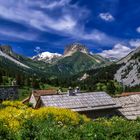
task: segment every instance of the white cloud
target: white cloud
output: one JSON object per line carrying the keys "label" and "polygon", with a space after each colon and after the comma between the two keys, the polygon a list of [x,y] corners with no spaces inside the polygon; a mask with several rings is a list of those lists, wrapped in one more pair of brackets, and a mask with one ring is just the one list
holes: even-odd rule
{"label": "white cloud", "polygon": [[77,38],[84,40],[91,41],[95,43],[95,42],[100,45],[104,46],[109,45],[113,45],[117,43],[118,41],[122,41],[118,38],[116,38],[112,36],[110,36],[103,32],[99,30],[95,29],[94,29],[89,32],[85,32],[87,31],[80,29],[82,30],[77,30],[76,32],[76,29],[73,33],[73,35],[76,39]]}
{"label": "white cloud", "polygon": [[140,28],[139,26],[136,30],[139,34],[140,32]]}
{"label": "white cloud", "polygon": [[140,39],[133,39],[129,41],[130,46],[135,47],[135,48],[140,47]]}
{"label": "white cloud", "polygon": [[[48,32],[68,37],[79,40],[88,40],[99,43],[105,45],[112,44],[116,43],[116,38],[111,37],[101,31],[94,29],[89,32],[86,31],[84,23],[86,19],[90,12],[89,10],[76,4],[70,4],[71,0],[21,0],[0,0],[0,17],[16,22],[25,26],[33,28],[33,29],[45,32]],[[108,13],[101,13],[101,16],[106,20],[111,20],[115,18]],[[30,39],[30,34],[25,36],[22,35],[21,31],[20,33],[21,35],[28,40]],[[18,31],[16,35],[18,38],[18,34],[20,38],[19,32]],[[35,33],[33,33],[33,36],[35,36]],[[11,32],[13,31],[11,28]]]}
{"label": "white cloud", "polygon": [[71,1],[69,0],[57,0],[52,2],[51,2],[46,5],[41,5],[42,8],[54,9],[55,8],[61,7],[66,5]]}
{"label": "white cloud", "polygon": [[[17,0],[4,0],[6,1],[0,0],[0,17],[4,18],[5,19],[20,23],[21,24],[28,26],[26,27],[31,27],[38,30],[48,32],[59,34],[62,33],[61,35],[67,35],[71,36],[72,32],[74,32],[75,29],[81,25],[83,19],[87,16],[89,11],[87,9],[80,7],[77,6],[79,5],[71,5],[69,2],[72,0],[51,0],[53,1],[45,0],[41,0],[43,1],[38,0],[34,1],[35,0],[21,0],[23,1]],[[59,14],[54,15],[54,13],[58,13],[59,11]],[[47,11],[51,9],[51,11]],[[57,8],[57,12],[55,11]]]}
{"label": "white cloud", "polygon": [[[20,2],[19,4],[21,6],[19,6],[15,4],[15,6],[13,5],[11,5],[11,8],[7,8],[10,6],[4,5],[0,5],[0,16],[7,19],[23,24],[29,25],[40,30],[47,31],[48,31],[48,27],[49,28],[53,30],[59,30],[57,31],[64,30],[71,30],[75,26],[78,19],[74,19],[71,14],[65,15],[65,13],[62,13],[61,16],[56,19],[56,18],[43,12],[43,11],[31,8],[29,5],[24,5],[25,0],[23,0],[23,7]],[[37,2],[35,2],[33,1],[32,5]],[[1,0],[0,0],[0,4],[1,3]],[[15,1],[16,4],[16,1],[14,0],[12,1]],[[30,3],[31,5],[31,2]]]}
{"label": "white cloud", "polygon": [[[31,33],[33,32],[24,32],[13,30],[10,28],[4,28],[0,26],[0,34],[2,35],[4,40],[8,40],[12,38],[12,40],[16,40],[17,42],[17,39],[21,40],[25,40],[32,41],[37,39],[38,37],[38,35],[36,34]],[[2,40],[2,37],[1,38]]]}
{"label": "white cloud", "polygon": [[109,58],[118,58],[119,59],[125,56],[131,52],[132,50],[132,49],[124,45],[120,44],[116,44],[113,48],[109,50],[105,50],[100,53],[99,54],[104,57]]}
{"label": "white cloud", "polygon": [[108,12],[106,13],[100,13],[99,16],[102,20],[109,21],[109,22],[114,20],[114,17]]}

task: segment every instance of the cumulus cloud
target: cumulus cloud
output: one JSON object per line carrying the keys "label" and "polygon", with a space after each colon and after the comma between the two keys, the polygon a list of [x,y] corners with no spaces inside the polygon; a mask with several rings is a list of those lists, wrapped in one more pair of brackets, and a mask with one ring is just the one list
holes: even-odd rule
{"label": "cumulus cloud", "polygon": [[106,13],[100,13],[99,16],[102,20],[109,21],[109,22],[114,20],[114,17],[108,12]]}
{"label": "cumulus cloud", "polygon": [[132,50],[132,49],[124,45],[120,44],[116,44],[113,48],[109,50],[105,50],[100,53],[99,54],[104,57],[109,58],[115,58],[119,59],[125,56],[131,52]]}

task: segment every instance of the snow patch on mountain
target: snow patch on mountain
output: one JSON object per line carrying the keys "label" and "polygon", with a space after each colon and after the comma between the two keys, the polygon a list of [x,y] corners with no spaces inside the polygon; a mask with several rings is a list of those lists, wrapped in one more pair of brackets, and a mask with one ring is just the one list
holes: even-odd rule
{"label": "snow patch on mountain", "polygon": [[81,81],[85,80],[90,76],[86,73],[80,78],[77,79],[80,81]]}
{"label": "snow patch on mountain", "polygon": [[41,53],[37,55],[32,57],[33,60],[43,61],[47,63],[52,63],[52,62],[57,60],[57,59],[61,58],[62,55],[58,53],[44,52]]}

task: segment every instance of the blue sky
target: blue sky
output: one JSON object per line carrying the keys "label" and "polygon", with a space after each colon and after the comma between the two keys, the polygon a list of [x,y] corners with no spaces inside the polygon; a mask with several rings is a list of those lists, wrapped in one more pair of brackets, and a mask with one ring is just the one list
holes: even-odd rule
{"label": "blue sky", "polygon": [[27,56],[31,56],[36,54],[36,48],[40,48],[40,52],[47,51],[52,52],[63,53],[64,49],[67,44],[75,42],[79,42],[84,44],[94,53],[98,53],[106,57],[115,57],[120,58],[124,56],[135,48],[140,46],[140,0],[0,0],[0,44],[8,44],[12,46],[15,51],[22,54]]}

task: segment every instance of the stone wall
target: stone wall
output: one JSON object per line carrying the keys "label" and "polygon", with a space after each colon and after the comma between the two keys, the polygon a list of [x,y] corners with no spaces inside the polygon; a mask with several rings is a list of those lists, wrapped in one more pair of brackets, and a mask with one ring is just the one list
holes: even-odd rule
{"label": "stone wall", "polygon": [[14,100],[18,99],[18,86],[0,86],[0,100]]}

